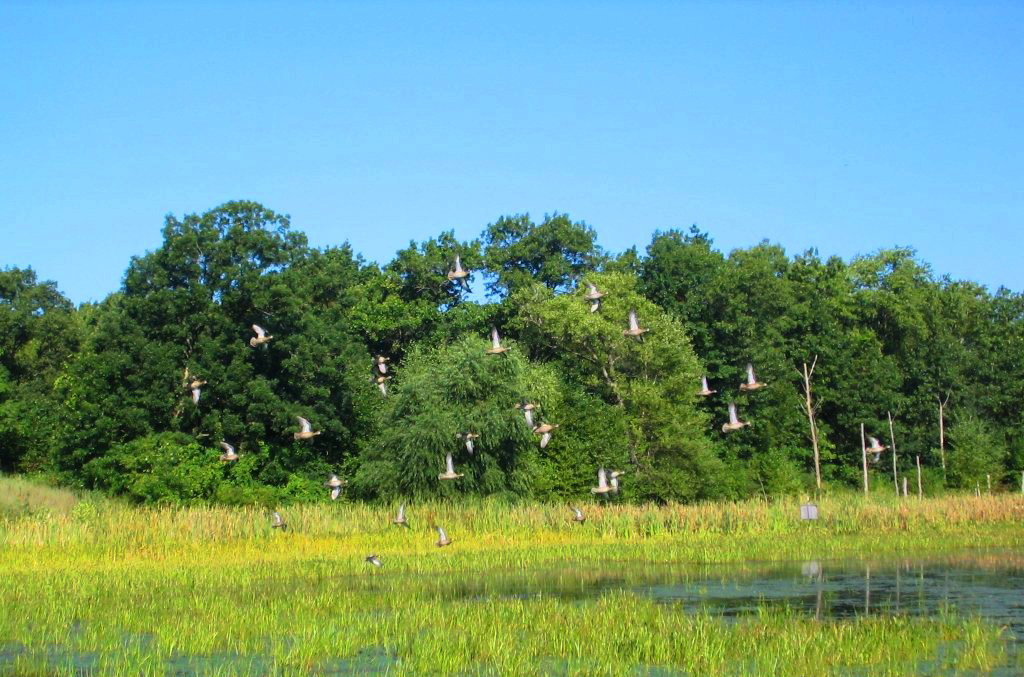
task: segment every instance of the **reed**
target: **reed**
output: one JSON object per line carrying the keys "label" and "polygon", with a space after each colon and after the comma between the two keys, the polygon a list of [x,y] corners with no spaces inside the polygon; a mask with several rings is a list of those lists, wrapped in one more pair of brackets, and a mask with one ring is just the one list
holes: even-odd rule
{"label": "reed", "polygon": [[[289,531],[271,530],[267,511],[219,507],[135,508],[89,496],[65,511],[39,510],[0,517],[0,673],[223,674],[341,672],[547,674],[620,674],[633,671],[680,670],[695,674],[828,674],[849,671],[890,674],[964,670],[986,671],[1006,660],[1003,629],[952,612],[931,618],[868,617],[847,621],[821,621],[775,607],[733,622],[621,591],[576,601],[571,591],[617,571],[710,562],[841,557],[864,553],[941,553],[972,546],[1022,550],[1023,498],[1015,494],[902,501],[889,495],[823,497],[818,522],[800,522],[797,500],[666,506],[591,505],[584,525],[573,524],[568,506],[487,501],[406,504],[411,527],[403,530],[389,523],[396,506],[343,503],[282,507]],[[562,594],[517,597],[532,571],[543,571]],[[437,549],[430,522],[444,525],[455,544]],[[362,558],[372,552],[382,556],[383,568],[367,567]]]}

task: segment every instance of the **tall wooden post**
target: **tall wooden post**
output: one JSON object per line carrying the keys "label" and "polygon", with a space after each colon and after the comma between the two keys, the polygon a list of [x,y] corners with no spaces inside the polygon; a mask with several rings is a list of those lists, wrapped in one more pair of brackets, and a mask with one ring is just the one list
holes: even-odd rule
{"label": "tall wooden post", "polygon": [[869,494],[869,487],[867,463],[866,450],[866,445],[864,425],[862,422],[861,427],[862,455],[863,481],[863,486],[865,495]]}
{"label": "tall wooden post", "polygon": [[947,393],[944,399],[936,395],[939,406],[939,425],[940,447],[940,456],[944,479],[944,485],[947,480],[946,473],[945,447],[944,444],[945,439],[944,432],[944,410],[949,398],[949,394]]}
{"label": "tall wooden post", "polygon": [[820,460],[816,424],[811,392],[811,377],[816,366],[817,356],[815,356],[809,369],[805,361],[803,364],[803,374],[805,397],[805,406],[809,421],[814,457],[814,461],[817,491],[821,492]]}
{"label": "tall wooden post", "polygon": [[892,458],[893,476],[897,497],[900,493],[900,488],[898,483],[897,474],[896,451],[896,446],[894,436],[893,424],[891,412],[887,412],[888,420],[890,431],[890,435]]}
{"label": "tall wooden post", "polygon": [[[920,460],[920,456],[916,455],[917,478],[918,494],[919,499],[923,498],[922,482],[922,478]],[[1022,491],[1024,491],[1024,475],[1022,475]]]}

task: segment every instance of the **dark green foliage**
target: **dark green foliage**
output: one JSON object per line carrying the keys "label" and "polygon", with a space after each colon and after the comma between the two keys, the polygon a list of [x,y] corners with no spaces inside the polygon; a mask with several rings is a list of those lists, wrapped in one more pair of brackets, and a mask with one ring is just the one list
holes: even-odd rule
{"label": "dark green foliage", "polygon": [[526,214],[502,218],[487,227],[484,234],[486,265],[497,278],[487,286],[492,293],[506,294],[534,283],[540,283],[553,290],[565,290],[585,273],[594,270],[603,259],[596,241],[596,233],[582,222],[573,223],[567,215],[555,213],[539,224],[534,224]]}
{"label": "dark green foliage", "polygon": [[[860,425],[889,445],[888,412],[893,415],[899,474],[915,479],[914,456],[922,457],[926,494],[942,491],[937,402],[947,401],[947,481],[958,488],[1018,480],[1024,461],[1024,295],[935,276],[909,249],[885,250],[847,262],[808,251],[794,257],[769,242],[724,254],[701,229],[656,233],[646,252],[603,253],[590,226],[557,213],[536,224],[525,215],[501,217],[472,242],[457,241],[452,230],[408,246],[383,266],[368,265],[346,245],[313,250],[285,217],[252,202],[231,202],[203,214],[166,218],[161,247],[131,260],[121,289],[100,303],[74,309],[51,282],[39,283],[30,269],[0,271],[0,471],[47,471],[74,485],[98,488],[145,502],[266,503],[328,499],[322,483],[332,471],[350,480],[346,497],[489,495],[496,500],[588,498],[599,466],[627,471],[614,501],[661,501],[806,492],[813,487],[813,458],[802,392],[801,365],[816,360],[813,388],[825,488],[861,485]],[[523,396],[542,404],[538,417],[560,425],[545,450],[512,404]],[[373,355],[389,356],[389,396],[382,397],[370,374]],[[870,471],[873,488],[891,490],[890,455]],[[750,426],[727,434],[720,430],[732,400]],[[501,356],[486,355],[490,327],[498,326],[511,351]],[[439,483],[445,452],[453,451],[462,479]],[[469,273],[470,292],[447,277],[457,253]],[[623,336],[630,308],[650,331],[640,339]],[[308,441],[293,440],[300,414],[323,434]],[[748,361],[768,387],[740,393]],[[596,314],[583,299],[588,281],[607,293]],[[218,460],[221,439],[236,445],[242,459],[227,466]],[[471,457],[454,435],[472,429],[481,436]],[[196,407],[186,386],[186,373],[207,383]],[[275,337],[266,346],[250,347],[254,322]],[[717,392],[707,399],[695,396],[702,373]]]}
{"label": "dark green foliage", "polygon": [[955,487],[970,489],[980,488],[987,489],[988,477],[997,485],[1003,478],[1004,468],[1003,464],[1007,455],[1007,450],[1004,442],[986,423],[972,416],[963,416],[949,429],[949,440],[952,448],[948,452],[948,482]]}

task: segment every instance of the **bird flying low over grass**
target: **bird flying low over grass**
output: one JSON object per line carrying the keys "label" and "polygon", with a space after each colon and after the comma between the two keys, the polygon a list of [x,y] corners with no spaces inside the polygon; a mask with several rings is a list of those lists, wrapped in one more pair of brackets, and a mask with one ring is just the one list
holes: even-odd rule
{"label": "bird flying low over grass", "polygon": [[223,462],[233,462],[238,460],[239,456],[232,445],[224,441],[220,441],[220,445],[224,451],[220,456],[220,460]]}
{"label": "bird flying low over grass", "polygon": [[328,480],[324,483],[330,490],[330,497],[332,501],[337,499],[340,495],[342,486],[347,483],[345,480],[341,480],[336,474],[331,474]]}
{"label": "bird flying low over grass", "polygon": [[393,524],[397,526],[402,526],[408,528],[409,526],[405,515],[404,504],[400,504],[396,517],[392,521]]}
{"label": "bird flying low over grass", "polygon": [[649,328],[640,327],[638,323],[636,311],[634,310],[630,310],[629,315],[629,328],[623,332],[625,336],[630,337],[638,338],[642,340],[643,334],[649,331]]}
{"label": "bird flying low over grass", "polygon": [[294,440],[307,440],[321,434],[322,431],[312,431],[310,422],[306,419],[300,416],[294,417],[297,419],[300,425],[300,431],[293,434]]}
{"label": "bird flying low over grass", "polygon": [[446,456],[446,470],[438,475],[438,480],[452,480],[460,478],[464,476],[464,474],[455,472],[452,454],[448,453]]}
{"label": "bird flying low over grass", "polygon": [[287,531],[287,523],[283,519],[279,512],[275,511],[272,514],[272,520],[271,527],[276,529],[280,529],[283,531]]}
{"label": "bird flying low over grass", "polygon": [[722,431],[726,433],[741,429],[746,426],[750,425],[750,423],[746,421],[741,421],[738,417],[735,403],[730,402],[728,406],[729,417],[729,421],[722,426]]}
{"label": "bird flying low over grass", "polygon": [[874,457],[870,460],[874,463],[880,461],[881,453],[888,449],[888,446],[881,444],[877,438],[872,436],[868,436],[868,440],[869,444],[865,451],[868,453],[873,453]]}
{"label": "bird flying low over grass", "polygon": [[255,332],[256,336],[252,337],[249,342],[253,348],[266,344],[274,338],[272,335],[268,335],[264,329],[257,324],[253,324],[251,329]]}
{"label": "bird flying low over grass", "polygon": [[449,546],[452,542],[448,537],[443,527],[439,526],[435,526],[435,528],[438,532],[439,537],[436,545],[439,547]]}
{"label": "bird flying low over grass", "polygon": [[584,514],[581,509],[575,506],[569,506],[573,513],[572,521],[581,524],[585,522],[586,518]]}
{"label": "bird flying low over grass", "polygon": [[613,490],[608,483],[607,474],[604,467],[599,468],[597,476],[598,480],[598,485],[591,488],[591,492],[595,494],[605,494]]}
{"label": "bird flying low over grass", "polygon": [[747,378],[746,382],[741,384],[738,388],[742,391],[753,391],[766,386],[765,383],[757,381],[752,363],[748,363],[747,368]]}
{"label": "bird flying low over grass", "polygon": [[377,554],[372,554],[365,557],[365,561],[370,564],[376,567],[381,567],[382,565],[381,561]]}

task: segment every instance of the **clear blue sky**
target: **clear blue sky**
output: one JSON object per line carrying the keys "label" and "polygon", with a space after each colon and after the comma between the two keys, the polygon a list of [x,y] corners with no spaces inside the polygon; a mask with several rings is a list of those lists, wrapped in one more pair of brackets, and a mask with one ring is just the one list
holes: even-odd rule
{"label": "clear blue sky", "polygon": [[287,214],[317,247],[349,241],[370,260],[388,261],[396,249],[449,228],[469,239],[502,214],[564,212],[595,227],[606,250],[647,245],[654,230],[698,224],[726,251],[770,238],[793,254],[815,245],[822,254],[847,257],[898,244],[912,246],[940,273],[1024,291],[1024,4],[1018,2],[622,3],[171,3],[6,2],[0,8],[0,266],[32,266],[79,303],[115,291],[131,256],[158,246],[164,214],[206,210],[231,199],[252,199]]}

